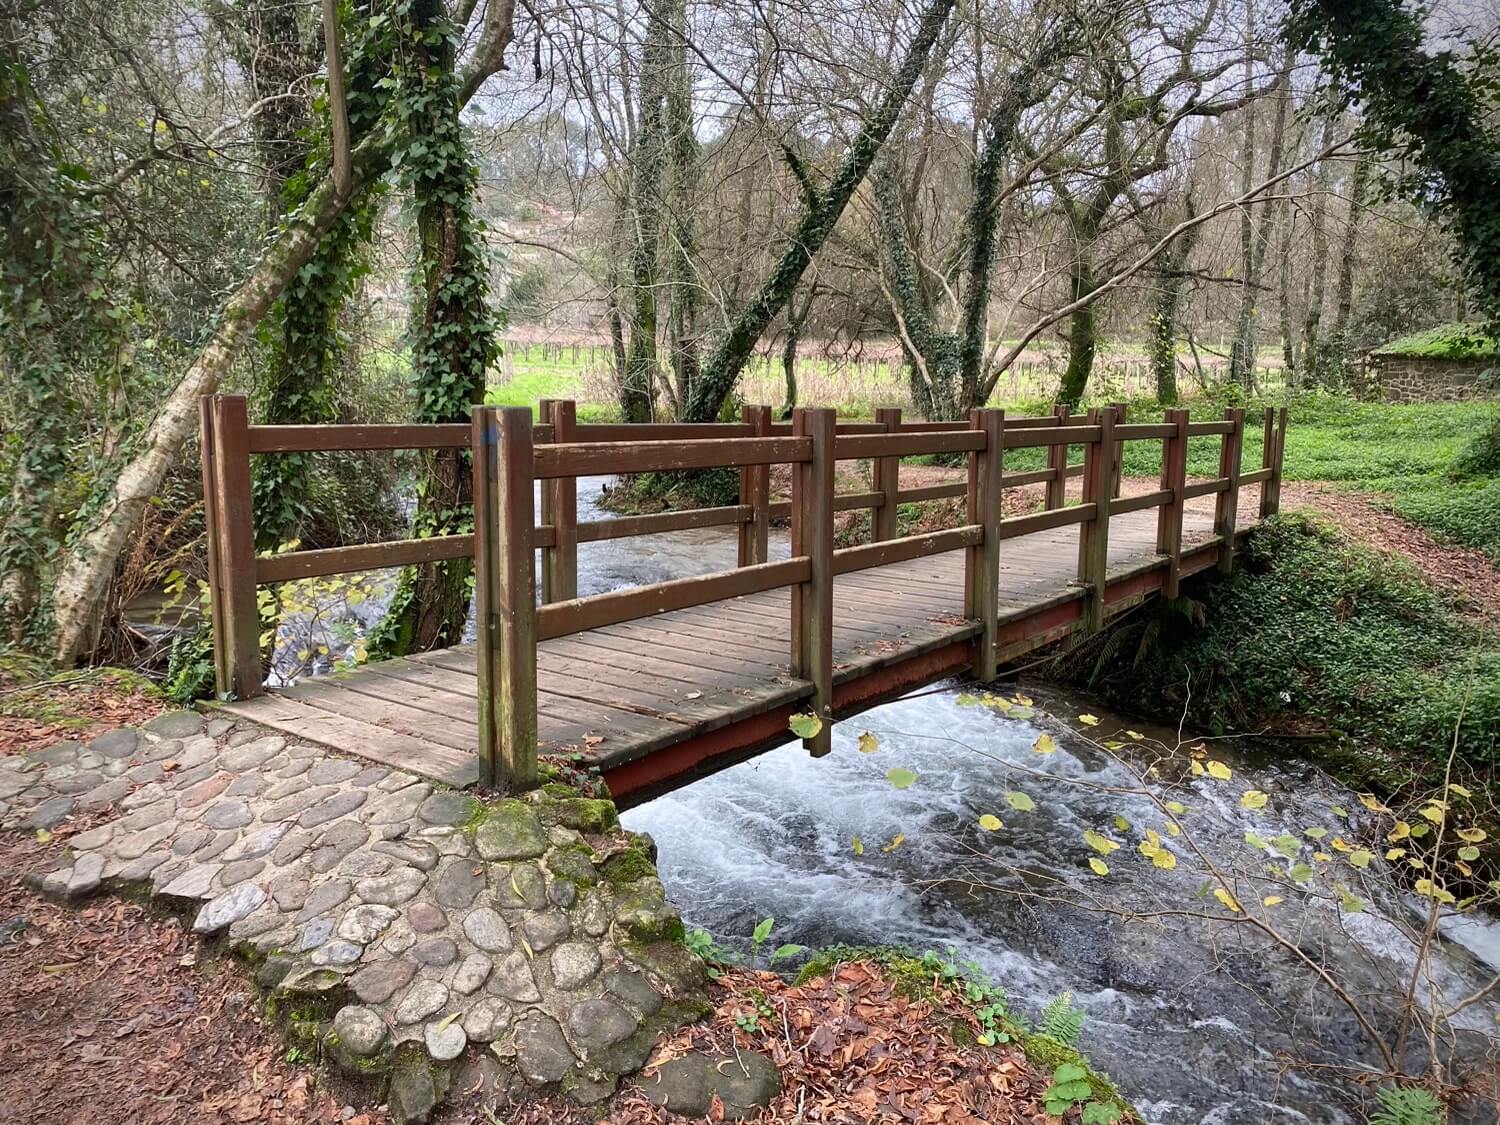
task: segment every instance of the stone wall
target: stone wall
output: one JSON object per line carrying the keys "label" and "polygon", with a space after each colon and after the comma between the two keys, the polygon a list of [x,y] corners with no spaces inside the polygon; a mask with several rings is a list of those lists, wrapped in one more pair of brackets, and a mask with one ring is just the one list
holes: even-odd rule
{"label": "stone wall", "polygon": [[32,833],[85,815],[92,826],[69,837],[68,860],[36,881],[40,890],[69,900],[108,890],[139,893],[190,918],[196,933],[220,938],[251,961],[271,1007],[289,1028],[353,1072],[381,1083],[396,1122],[422,1121],[451,1088],[478,1091],[498,1103],[524,1090],[562,1091],[585,1105],[599,1103],[645,1062],[659,1035],[707,1010],[705,968],[682,944],[682,924],[656,875],[652,842],[621,830],[613,805],[553,784],[519,798],[484,801],[395,769],[343,758],[245,723],[182,712],[150,723],[0,761],[0,828]]}
{"label": "stone wall", "polygon": [[1500,369],[1500,358],[1453,360],[1425,357],[1371,353],[1366,359],[1360,396],[1365,401],[1406,402],[1458,401],[1494,396],[1496,391],[1480,386],[1479,377],[1485,370]]}

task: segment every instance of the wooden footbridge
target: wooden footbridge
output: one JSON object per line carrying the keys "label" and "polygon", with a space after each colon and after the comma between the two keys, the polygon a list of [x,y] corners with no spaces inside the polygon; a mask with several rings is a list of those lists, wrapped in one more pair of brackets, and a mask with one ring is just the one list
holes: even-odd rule
{"label": "wooden footbridge", "polygon": [[[1277,508],[1286,414],[1265,411],[1260,468],[1242,474],[1245,412],[1194,422],[1185,410],[1167,410],[1164,422],[1127,423],[1120,407],[1021,419],[987,408],[958,423],[910,423],[886,409],[870,424],[838,424],[831,409],[798,409],[791,424],[773,424],[768,407],[747,407],[740,424],[581,425],[570,401],[545,402],[535,423],[530,409],[475,407],[471,425],[249,426],[244,398],[216,395],[200,404],[217,687],[223,708],[291,735],[457,784],[516,789],[536,782],[539,752],[566,754],[599,772],[617,799],[630,804],[787,741],[790,716],[811,711],[826,720],[809,751],[827,753],[831,722],[956,672],[991,681],[1006,661],[1080,630],[1098,630],[1112,616],[1208,568],[1230,569],[1239,535]],[[292,451],[472,449],[475,533],[256,556],[250,491],[250,457]],[[256,588],[283,581],[469,557],[476,563],[476,642],[266,690]],[[579,544],[706,526],[738,529],[736,569],[577,598]],[[579,523],[575,481],[584,476],[722,467],[740,470],[738,504]],[[968,501],[962,527],[900,536],[898,505],[961,495]],[[967,455],[968,482],[902,489],[901,458],[934,454]],[[1119,464],[1127,441],[1161,444],[1160,488],[1121,497]],[[1186,472],[1189,438],[1220,439],[1219,476],[1191,481]],[[868,543],[835,549],[835,513],[864,509],[871,513]],[[1029,515],[1003,516],[1003,490],[1043,483],[1045,506]],[[836,462],[868,462],[870,489],[848,495],[834,490]],[[768,528],[778,518],[790,519],[791,558],[768,561]],[[1043,447],[1046,468],[1006,473],[1005,451]],[[771,498],[770,466],[792,466],[791,499]],[[1081,498],[1072,503],[1066,485],[1081,476]],[[1069,450],[1084,450],[1082,465],[1069,465]]]}

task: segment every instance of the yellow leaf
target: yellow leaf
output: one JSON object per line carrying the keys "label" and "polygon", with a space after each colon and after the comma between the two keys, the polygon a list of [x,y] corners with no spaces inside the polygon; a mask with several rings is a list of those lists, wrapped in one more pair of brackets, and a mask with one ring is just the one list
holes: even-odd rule
{"label": "yellow leaf", "polygon": [[883,853],[888,853],[893,851],[899,847],[904,843],[905,837],[903,833],[898,833],[885,845],[881,849]]}
{"label": "yellow leaf", "polygon": [[1464,798],[1472,798],[1472,793],[1468,788],[1456,783],[1449,783],[1448,790],[1452,793]]}
{"label": "yellow leaf", "polygon": [[1029,707],[1034,705],[1033,699],[1025,694],[1017,693],[1014,698],[1016,703],[1022,706]]}
{"label": "yellow leaf", "polygon": [[1163,827],[1167,834],[1173,837],[1177,837],[1181,835],[1181,828],[1174,822],[1165,822]]}
{"label": "yellow leaf", "polygon": [[1333,856],[1327,852],[1317,851],[1313,853],[1313,858],[1317,861],[1326,863],[1333,861]]}
{"label": "yellow leaf", "polygon": [[866,731],[860,734],[858,741],[858,748],[861,753],[870,753],[875,752],[878,748],[878,739],[872,732]]}
{"label": "yellow leaf", "polygon": [[1457,837],[1467,843],[1476,844],[1483,842],[1487,837],[1487,832],[1481,828],[1467,828],[1455,830]]}
{"label": "yellow leaf", "polygon": [[1039,754],[1048,755],[1054,753],[1057,749],[1057,744],[1050,734],[1043,733],[1033,744],[1032,749]]}
{"label": "yellow leaf", "polygon": [[992,814],[984,814],[978,819],[978,824],[981,829],[992,832],[997,831],[1003,827],[1003,822],[996,816]]}
{"label": "yellow leaf", "polygon": [[1226,890],[1222,888],[1218,888],[1214,890],[1214,897],[1224,906],[1232,912],[1237,913],[1241,911],[1241,907],[1233,896]]}
{"label": "yellow leaf", "polygon": [[857,835],[852,837],[852,845],[854,853],[858,856],[864,854],[864,845],[862,839]]}
{"label": "yellow leaf", "polygon": [[1096,857],[1089,857],[1089,865],[1096,875],[1105,876],[1109,875],[1109,868],[1102,860]]}
{"label": "yellow leaf", "polygon": [[1418,893],[1431,898],[1440,903],[1450,904],[1456,901],[1452,894],[1440,885],[1427,878],[1422,878],[1415,881],[1414,888]]}
{"label": "yellow leaf", "polygon": [[1273,907],[1285,901],[1281,896],[1270,895],[1263,898],[1262,903],[1264,907]]}
{"label": "yellow leaf", "polygon": [[1190,770],[1193,777],[1200,777],[1204,776],[1205,772],[1204,768],[1199,761],[1195,760],[1190,762]]}
{"label": "yellow leaf", "polygon": [[1355,867],[1361,869],[1367,869],[1373,857],[1370,851],[1363,849],[1357,849],[1350,853],[1348,857],[1349,863]]}
{"label": "yellow leaf", "polygon": [[1027,794],[1019,791],[1006,791],[1005,796],[1008,805],[1018,811],[1028,812],[1036,810],[1034,800]]}
{"label": "yellow leaf", "polygon": [[788,721],[788,726],[793,734],[805,740],[815,738],[822,730],[822,720],[818,715],[811,713],[793,714]]}
{"label": "yellow leaf", "polygon": [[45,844],[50,842],[54,835],[48,830],[44,828],[38,828],[35,833],[35,838],[38,843]]}
{"label": "yellow leaf", "polygon": [[1079,722],[1089,726],[1097,726],[1100,721],[1098,717],[1091,714],[1081,714],[1077,717]]}
{"label": "yellow leaf", "polygon": [[1402,848],[1390,848],[1385,853],[1384,858],[1388,861],[1394,861],[1399,859],[1406,855],[1406,849]]}
{"label": "yellow leaf", "polygon": [[1103,855],[1108,855],[1120,849],[1120,844],[1093,830],[1085,830],[1084,839],[1089,846]]}
{"label": "yellow leaf", "polygon": [[1411,835],[1411,829],[1409,823],[1403,820],[1397,820],[1392,829],[1387,835],[1387,840],[1393,842],[1405,839]]}
{"label": "yellow leaf", "polygon": [[1133,740],[1140,741],[1145,737],[1143,734],[1137,731],[1127,729],[1124,733]]}
{"label": "yellow leaf", "polygon": [[1213,779],[1226,781],[1232,779],[1232,770],[1225,763],[1215,760],[1210,760],[1207,764],[1207,772]]}
{"label": "yellow leaf", "polygon": [[1331,845],[1334,850],[1343,853],[1347,853],[1353,850],[1352,845],[1345,841],[1340,836],[1336,836],[1331,840]]}
{"label": "yellow leaf", "polygon": [[1176,867],[1176,856],[1162,844],[1159,834],[1154,830],[1147,829],[1147,839],[1140,842],[1138,849],[1142,855],[1150,858],[1156,867],[1169,870]]}
{"label": "yellow leaf", "polygon": [[1163,806],[1169,811],[1178,815],[1183,815],[1188,811],[1186,806],[1176,801],[1166,801]]}
{"label": "yellow leaf", "polygon": [[308,649],[304,648],[298,651],[295,658],[300,662],[304,662],[308,660],[311,654]]}
{"label": "yellow leaf", "polygon": [[1445,813],[1444,808],[1439,805],[1429,805],[1424,807],[1420,811],[1420,815],[1435,824],[1440,824],[1444,821]]}
{"label": "yellow leaf", "polygon": [[1359,802],[1369,810],[1375,812],[1389,812],[1389,809],[1371,794],[1367,793],[1362,793],[1358,795]]}
{"label": "yellow leaf", "polygon": [[1257,810],[1266,807],[1269,797],[1262,791],[1252,789],[1246,791],[1241,798],[1240,803],[1243,808]]}

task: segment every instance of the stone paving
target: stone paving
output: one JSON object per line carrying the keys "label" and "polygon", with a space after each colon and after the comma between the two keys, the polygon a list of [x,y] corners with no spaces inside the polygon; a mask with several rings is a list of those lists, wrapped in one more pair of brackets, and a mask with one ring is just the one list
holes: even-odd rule
{"label": "stone paving", "polygon": [[334,1058],[354,1072],[382,1075],[396,1121],[419,1121],[443,1098],[450,1079],[464,1066],[499,1092],[518,1087],[561,1089],[587,1105],[608,1096],[619,1077],[643,1066],[660,1032],[699,1015],[706,1007],[701,963],[681,946],[681,923],[656,876],[650,840],[620,830],[612,803],[584,798],[559,785],[493,803],[434,786],[411,774],[340,758],[245,723],[181,712],[81,743],[65,741],[30,755],[0,759],[0,829],[51,831],[70,817],[108,810],[109,819],[69,838],[71,862],[38,878],[43,892],[74,899],[103,889],[141,887],[164,906],[191,913],[195,932],[222,936],[257,963],[257,981],[301,1034],[316,1034]]}

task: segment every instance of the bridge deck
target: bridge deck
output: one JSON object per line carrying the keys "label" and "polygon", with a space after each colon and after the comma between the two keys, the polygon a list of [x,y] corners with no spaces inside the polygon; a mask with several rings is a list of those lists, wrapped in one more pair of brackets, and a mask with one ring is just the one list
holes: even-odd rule
{"label": "bridge deck", "polygon": [[[543,753],[576,755],[578,763],[598,768],[618,799],[641,799],[667,781],[722,767],[787,739],[786,720],[812,692],[810,685],[789,676],[789,590],[778,589],[544,641],[538,647],[539,737]],[[223,706],[230,711],[300,738],[409,769],[460,787],[476,781],[478,738],[476,657],[469,648],[452,648],[362,667]],[[840,576],[834,581],[834,712],[840,717],[962,669],[978,625],[963,618],[964,553],[957,551]],[[1002,549],[1000,581],[1001,657],[1010,659],[1069,632],[1080,616],[1076,576],[1078,528],[1066,527],[1012,539]],[[1156,511],[1117,515],[1110,525],[1107,604],[1116,612],[1159,588],[1165,560],[1155,554]],[[1183,575],[1214,565],[1219,548],[1212,536],[1212,498],[1190,501],[1184,518]],[[1242,497],[1241,529],[1254,521],[1248,497]]]}

